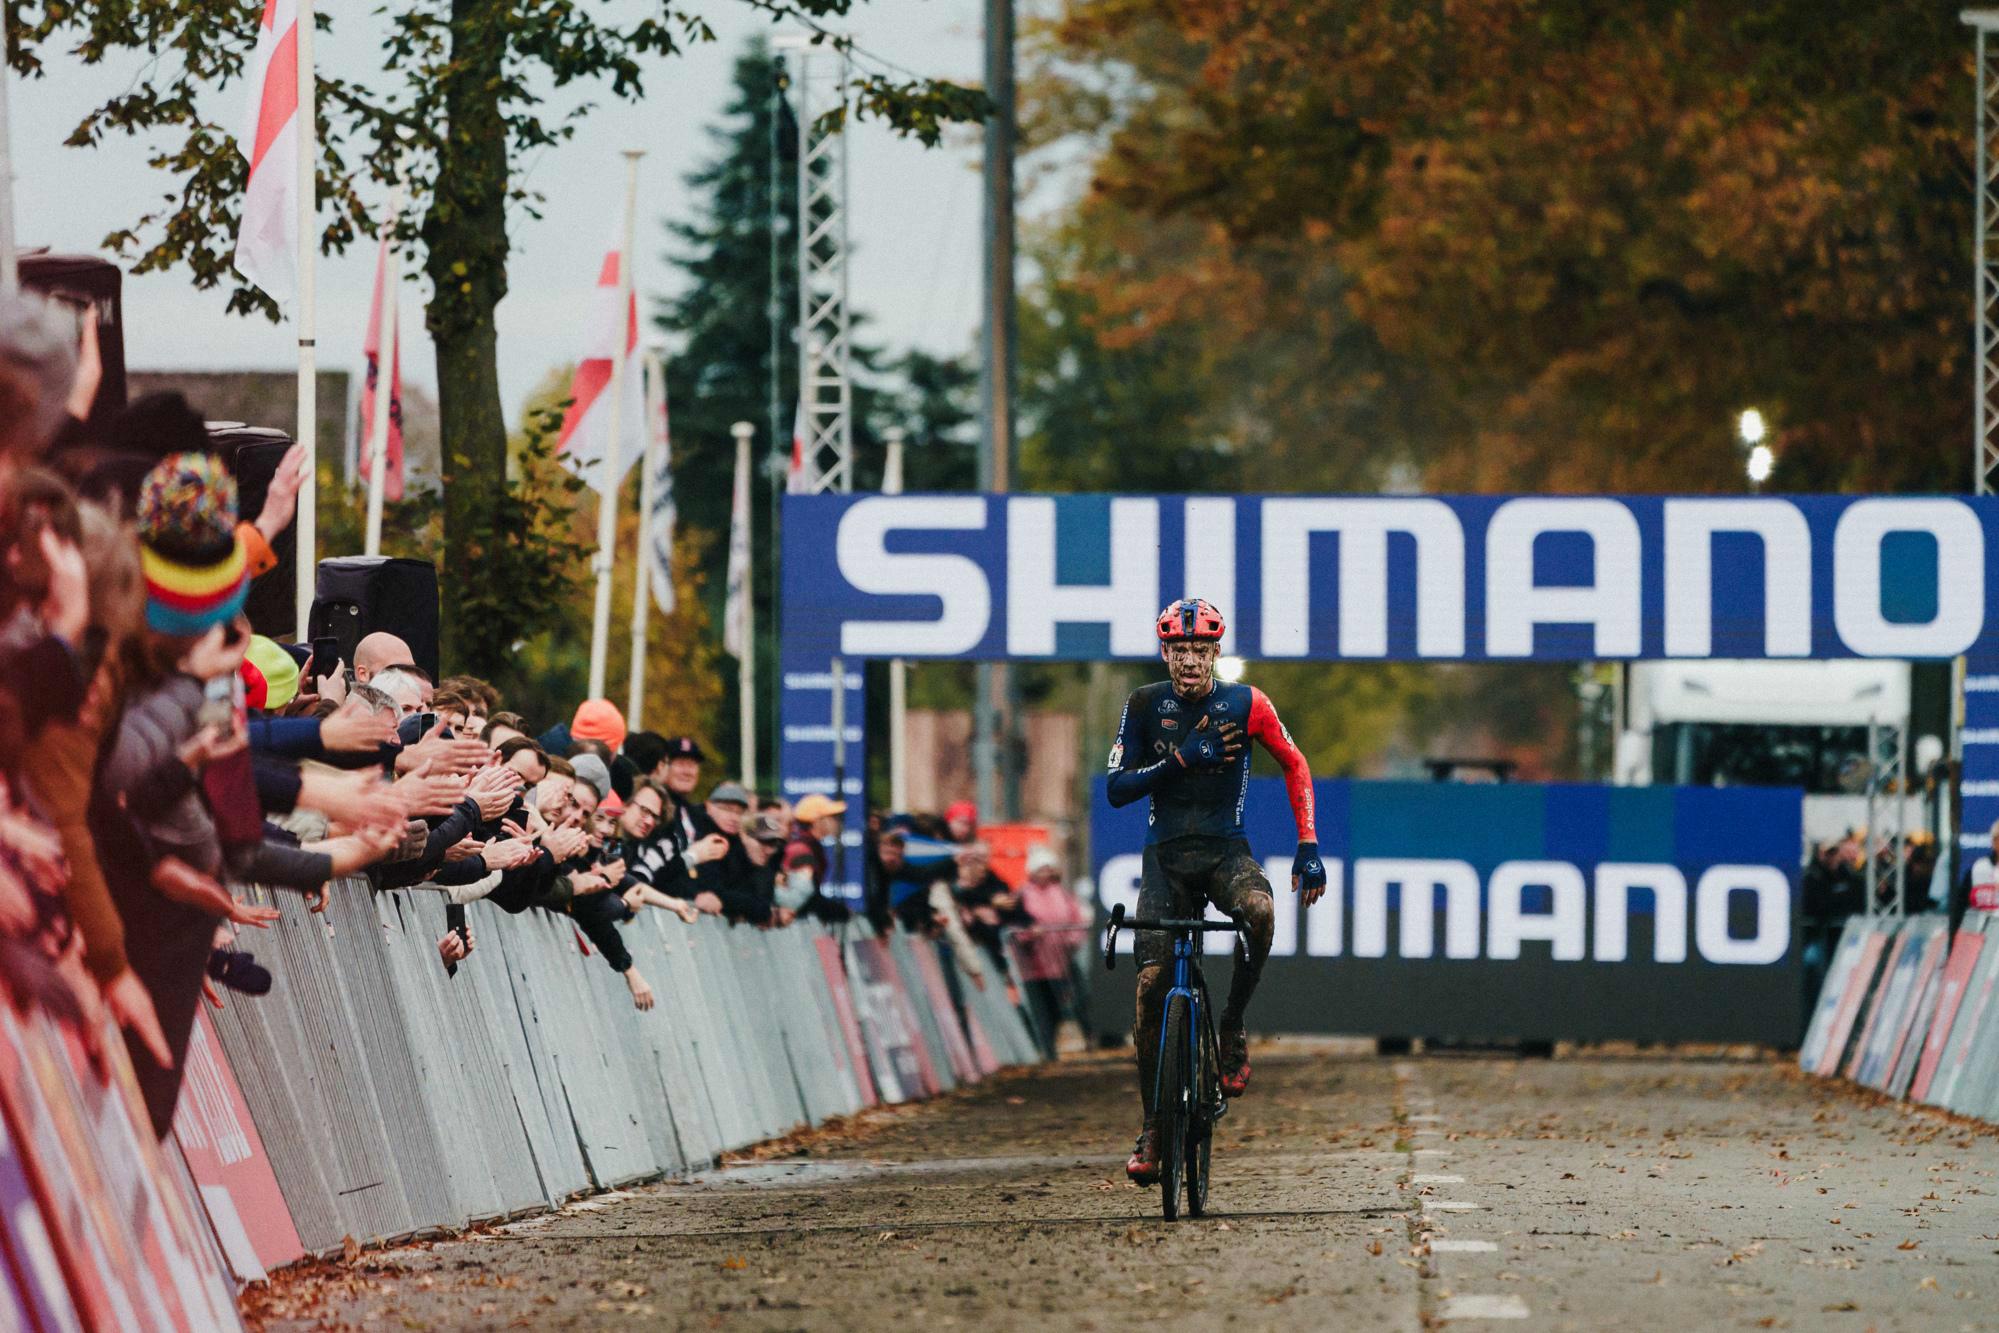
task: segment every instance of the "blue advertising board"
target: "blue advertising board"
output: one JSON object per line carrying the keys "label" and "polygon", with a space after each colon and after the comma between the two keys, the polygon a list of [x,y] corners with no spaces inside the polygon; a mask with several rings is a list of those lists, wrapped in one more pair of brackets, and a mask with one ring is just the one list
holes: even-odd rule
{"label": "blue advertising board", "polygon": [[[1275,888],[1278,928],[1251,1023],[1257,1030],[1445,1038],[1797,1042],[1804,1005],[1795,927],[1803,795],[1795,789],[1321,781],[1316,784],[1319,841],[1330,879],[1327,896],[1305,910],[1287,883],[1296,834],[1281,782],[1254,778],[1245,813],[1247,838]],[[1144,803],[1113,810],[1097,782],[1092,821],[1093,866],[1101,905],[1136,904],[1147,823]],[[1101,977],[1093,1000],[1106,1032],[1130,1023],[1130,981]],[[1210,983],[1219,989],[1228,961],[1210,961]],[[1228,937],[1214,936],[1210,947],[1225,955]]]}
{"label": "blue advertising board", "polygon": [[786,652],[822,664],[831,658],[1102,659],[1153,656],[1153,620],[1162,604],[1185,594],[1220,605],[1232,627],[1226,650],[1253,658],[1465,661],[1696,658],[1951,658],[1993,638],[1993,597],[1999,594],[1999,501],[1956,497],[1247,496],[832,495],[785,499],[784,630]]}
{"label": "blue advertising board", "polygon": [[[1217,602],[1231,623],[1224,650],[1252,658],[1478,661],[1649,658],[1947,658],[1968,650],[1999,654],[1999,500],[1952,497],[1144,496],[787,495],[783,515],[780,768],[787,792],[860,794],[865,770],[863,662],[873,658],[1061,660],[1152,657],[1154,616],[1164,603],[1187,593]],[[1999,818],[1999,715],[1987,750],[1966,760]],[[836,784],[832,692],[836,659],[844,685],[845,782]]]}

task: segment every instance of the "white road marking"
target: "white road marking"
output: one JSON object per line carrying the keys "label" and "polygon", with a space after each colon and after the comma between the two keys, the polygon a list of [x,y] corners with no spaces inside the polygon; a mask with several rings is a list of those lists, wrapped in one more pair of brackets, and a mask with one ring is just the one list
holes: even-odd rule
{"label": "white road marking", "polygon": [[1410,1155],[1419,1157],[1424,1156],[1440,1157],[1449,1155],[1448,1150],[1424,1148],[1418,1148],[1411,1151]]}
{"label": "white road marking", "polygon": [[1442,1319],[1520,1319],[1529,1317],[1529,1309],[1520,1297],[1509,1295],[1468,1295],[1451,1297],[1444,1302],[1439,1312]]}
{"label": "white road marking", "polygon": [[1419,1185],[1438,1184],[1454,1184],[1463,1183],[1464,1179],[1462,1176],[1447,1174],[1417,1174],[1412,1177],[1412,1183]]}
{"label": "white road marking", "polygon": [[1425,1200],[1424,1205],[1425,1211],[1464,1212],[1482,1210],[1482,1205],[1470,1202],[1457,1201]]}
{"label": "white road marking", "polygon": [[1480,1253],[1495,1252],[1498,1248],[1496,1243],[1482,1240],[1437,1238],[1430,1241],[1430,1247],[1433,1253]]}

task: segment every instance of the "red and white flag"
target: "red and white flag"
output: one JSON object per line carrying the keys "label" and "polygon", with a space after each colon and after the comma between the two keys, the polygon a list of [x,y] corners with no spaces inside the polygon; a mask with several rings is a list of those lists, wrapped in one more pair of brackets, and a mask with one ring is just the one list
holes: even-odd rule
{"label": "red and white flag", "polygon": [[[373,440],[375,397],[382,372],[380,337],[383,291],[387,270],[389,238],[385,235],[380,248],[364,345],[365,376],[358,414],[360,473],[364,482],[372,478]],[[404,470],[402,416],[400,393],[400,311],[391,311],[391,346],[387,360],[388,424],[385,452],[384,499],[400,502],[404,495]]]}
{"label": "red and white flag", "polygon": [[237,146],[250,164],[233,264],[239,273],[278,302],[288,301],[297,293],[299,79],[296,0],[266,0],[256,46],[246,65],[248,102]]}
{"label": "red and white flag", "polygon": [[791,452],[786,483],[786,494],[809,494],[810,485],[806,472],[805,461],[808,444],[807,438],[809,429],[803,398],[797,406],[791,443]]}
{"label": "red and white flag", "polygon": [[[628,299],[623,321],[619,320],[620,254],[614,246],[605,254],[587,314],[585,351],[572,379],[570,404],[561,427],[557,452],[561,462],[599,492],[614,489],[642,452],[645,433],[642,378],[637,358],[638,326],[636,289]],[[603,462],[609,451],[610,384],[614,357],[625,359],[616,474],[607,484]],[[622,340],[618,337],[620,322],[625,330]]]}

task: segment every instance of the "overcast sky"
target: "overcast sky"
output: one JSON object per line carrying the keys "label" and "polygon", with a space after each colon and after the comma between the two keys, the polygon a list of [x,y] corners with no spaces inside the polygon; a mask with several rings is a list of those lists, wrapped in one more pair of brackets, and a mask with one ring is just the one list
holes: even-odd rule
{"label": "overcast sky", "polygon": [[[636,274],[642,292],[657,295],[669,286],[659,219],[691,212],[683,178],[715,152],[708,135],[729,95],[731,64],[751,35],[772,25],[737,0],[708,0],[698,5],[719,39],[649,68],[643,103],[618,103],[601,90],[572,142],[544,152],[528,169],[527,184],[547,197],[539,220],[517,211],[511,222],[510,293],[499,309],[501,387],[510,420],[547,369],[574,359],[583,336],[577,324],[619,210],[622,149],[643,147]],[[851,130],[851,300],[872,318],[875,339],[889,347],[961,353],[973,346],[979,297],[978,133],[962,129],[933,151],[897,138],[875,121]],[[65,148],[61,140],[87,110],[144,78],[145,61],[129,58],[93,69],[51,52],[48,77],[10,84],[19,243],[93,252],[107,233],[130,223],[173,187],[171,177],[146,167],[144,145],[118,138],[95,150]],[[134,369],[286,368],[295,363],[291,328],[224,313],[225,292],[196,292],[183,272],[126,278],[125,300],[128,361]],[[870,0],[857,6],[851,30],[866,49],[917,73],[974,83],[981,79],[980,0]],[[319,262],[317,335],[321,368],[358,371],[372,277],[373,246]],[[380,28],[360,7],[342,5],[333,37],[316,43],[321,73],[363,78],[377,69]],[[421,288],[404,285],[405,380],[433,386],[432,352],[421,322]],[[211,114],[232,127],[240,120],[241,84],[221,94]]]}

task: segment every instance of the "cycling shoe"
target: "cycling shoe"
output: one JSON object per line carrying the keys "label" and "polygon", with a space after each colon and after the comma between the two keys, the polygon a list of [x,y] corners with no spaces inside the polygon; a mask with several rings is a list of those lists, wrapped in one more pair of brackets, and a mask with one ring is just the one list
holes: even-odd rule
{"label": "cycling shoe", "polygon": [[1157,1128],[1148,1125],[1138,1137],[1133,1151],[1126,1164],[1127,1175],[1133,1182],[1142,1186],[1148,1186],[1157,1182],[1160,1174],[1159,1145]]}

